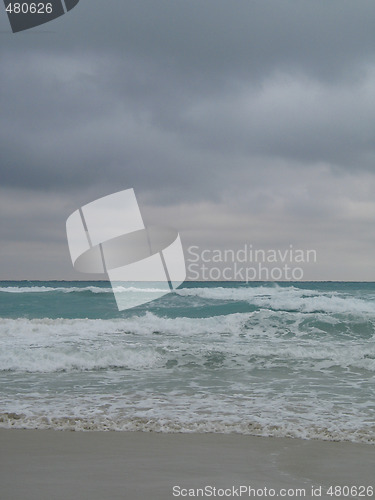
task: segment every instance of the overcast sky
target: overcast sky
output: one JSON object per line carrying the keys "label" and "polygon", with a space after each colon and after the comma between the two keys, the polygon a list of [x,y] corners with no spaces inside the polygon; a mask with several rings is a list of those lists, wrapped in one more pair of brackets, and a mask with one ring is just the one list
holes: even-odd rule
{"label": "overcast sky", "polygon": [[134,188],[146,223],[172,225],[180,231],[185,249],[194,244],[203,248],[239,248],[247,243],[256,248],[273,249],[300,248],[317,250],[317,263],[306,267],[305,279],[336,280],[375,280],[375,2],[371,0],[106,0],[81,0],[77,7],[59,19],[28,31],[12,34],[5,12],[0,12],[0,279],[86,279],[72,268],[66,240],[65,221],[72,212],[89,201],[122,189]]}

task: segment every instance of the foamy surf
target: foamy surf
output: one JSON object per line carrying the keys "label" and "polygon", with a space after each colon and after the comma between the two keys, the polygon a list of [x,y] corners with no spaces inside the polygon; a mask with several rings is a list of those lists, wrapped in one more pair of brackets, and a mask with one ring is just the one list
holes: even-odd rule
{"label": "foamy surf", "polygon": [[[375,286],[370,284],[252,284],[190,284],[160,300],[126,313],[116,311],[111,291],[105,283],[27,283],[2,283],[0,326],[0,374],[2,385],[0,427],[84,430],[134,430],[161,432],[216,432],[365,442],[374,443],[373,404],[375,397]],[[141,293],[136,285],[133,292]]]}

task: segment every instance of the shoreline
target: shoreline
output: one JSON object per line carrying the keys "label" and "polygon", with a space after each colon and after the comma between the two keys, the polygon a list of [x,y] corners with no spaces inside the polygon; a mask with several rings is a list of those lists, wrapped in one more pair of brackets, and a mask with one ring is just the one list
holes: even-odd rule
{"label": "shoreline", "polygon": [[[306,491],[304,496],[289,495],[284,498],[311,498],[311,488],[323,487],[320,498],[357,498],[346,495],[333,497],[325,494],[329,486],[374,486],[375,449],[373,444],[236,435],[232,434],[176,434],[117,431],[79,432],[48,430],[6,429],[0,428],[0,480],[2,500],[105,500],[148,500],[163,500],[193,496],[182,493],[194,493],[194,489],[208,487],[226,490],[230,493],[229,488],[244,486],[256,489],[273,489],[278,493],[282,489],[299,489]],[[249,492],[242,494],[242,498],[249,498]],[[368,495],[360,498],[373,498]]]}

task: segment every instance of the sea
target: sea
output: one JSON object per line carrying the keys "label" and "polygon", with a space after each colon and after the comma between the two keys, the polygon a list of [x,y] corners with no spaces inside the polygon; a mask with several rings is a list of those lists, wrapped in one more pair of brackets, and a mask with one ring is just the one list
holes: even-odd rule
{"label": "sea", "polygon": [[[375,283],[313,282],[278,283],[260,282],[188,282],[170,294],[139,307],[119,312],[109,282],[27,281],[2,281],[0,288],[0,427],[86,431],[134,431],[176,433],[222,433],[375,443]],[[135,287],[133,293],[143,293]]]}

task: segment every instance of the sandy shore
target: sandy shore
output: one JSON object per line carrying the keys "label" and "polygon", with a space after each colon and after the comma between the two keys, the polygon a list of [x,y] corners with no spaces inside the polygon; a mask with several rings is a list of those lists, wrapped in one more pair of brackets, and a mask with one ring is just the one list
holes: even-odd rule
{"label": "sandy shore", "polygon": [[[375,446],[371,445],[257,437],[233,435],[203,434],[172,434],[109,432],[86,432],[15,430],[0,429],[0,499],[5,500],[165,500],[176,498],[187,498],[182,493],[194,493],[182,489],[203,488],[207,486],[218,489],[212,498],[220,498],[220,488],[230,489],[244,486],[256,489],[273,488],[280,497],[280,489],[304,488],[305,497],[297,492],[285,498],[312,498],[311,488],[323,487],[321,498],[357,498],[353,495],[326,496],[324,492],[331,485],[375,485]],[[249,491],[242,493],[241,498],[249,498]],[[239,498],[234,490],[233,495],[223,498]],[[359,498],[374,498],[368,495]]]}

